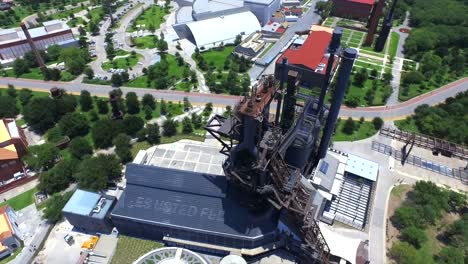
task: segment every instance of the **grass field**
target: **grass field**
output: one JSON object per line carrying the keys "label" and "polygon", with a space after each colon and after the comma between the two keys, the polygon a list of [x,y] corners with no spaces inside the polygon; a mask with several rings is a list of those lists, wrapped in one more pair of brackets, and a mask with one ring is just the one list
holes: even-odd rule
{"label": "grass field", "polygon": [[133,41],[136,47],[142,49],[151,49],[156,48],[156,37],[153,35],[149,35],[147,36],[134,38]]}
{"label": "grass field", "polygon": [[224,63],[227,57],[231,54],[234,49],[234,46],[227,46],[222,49],[223,50],[213,49],[209,50],[205,52],[201,52],[201,54],[204,59],[207,63],[208,65],[212,63],[214,63],[215,67],[219,69],[223,69]]}
{"label": "grass field", "polygon": [[398,33],[394,32],[391,32],[390,39],[389,55],[390,57],[394,57],[396,56],[399,40],[400,37]]}
{"label": "grass field", "polygon": [[[30,68],[30,72],[26,73],[23,74],[17,77],[14,72],[13,69],[6,70],[5,73],[5,77],[23,78],[28,79],[43,80],[44,78],[42,73],[40,69],[38,68]],[[66,71],[62,71],[60,81],[70,81],[75,79],[77,77]]]}
{"label": "grass field", "polygon": [[38,190],[34,188],[30,190],[20,194],[10,199],[5,202],[0,203],[0,206],[7,204],[9,205],[16,211],[20,210],[34,203],[34,195]]}
{"label": "grass field", "polygon": [[132,55],[124,58],[120,58],[114,59],[111,63],[110,61],[102,63],[102,69],[107,70],[112,69],[110,68],[119,69],[128,69],[136,65],[142,56],[138,54],[134,56]]}
{"label": "grass field", "polygon": [[415,123],[414,121],[411,117],[406,119],[394,121],[394,124],[401,130],[409,131],[410,132],[421,133]]}
{"label": "grass field", "polygon": [[[175,56],[170,54],[166,54],[164,55],[169,65],[169,77],[173,79],[177,82],[183,78],[183,68],[178,66],[177,61]],[[147,83],[147,76],[144,75],[136,78],[126,84],[125,85],[129,87],[142,88],[148,88]]]}
{"label": "grass field", "polygon": [[164,17],[167,13],[168,14],[164,8],[162,7],[157,6],[153,6],[153,7],[146,9],[141,15],[136,18],[134,23],[130,29],[130,31],[134,31],[137,30],[137,25],[144,26],[145,29],[159,29],[161,24],[164,22]]}
{"label": "grass field", "polygon": [[114,255],[111,261],[111,264],[125,264],[132,263],[140,257],[146,253],[150,252],[152,250],[165,246],[161,243],[153,241],[124,236],[121,235],[118,241],[116,250]]}
{"label": "grass field", "polygon": [[332,140],[335,141],[355,141],[364,139],[370,137],[375,134],[377,133],[372,123],[368,121],[364,121],[361,125],[359,121],[356,121],[356,125],[360,127],[354,131],[354,133],[350,135],[346,134],[342,131],[345,120],[340,120],[337,125],[335,131],[335,133]]}

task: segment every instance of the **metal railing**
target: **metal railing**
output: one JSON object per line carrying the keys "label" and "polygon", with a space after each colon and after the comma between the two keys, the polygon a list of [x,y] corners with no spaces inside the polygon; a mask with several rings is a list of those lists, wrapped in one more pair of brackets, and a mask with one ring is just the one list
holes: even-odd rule
{"label": "metal railing", "polygon": [[[464,169],[451,168],[441,164],[410,154],[406,157],[405,163],[431,171],[435,172],[442,175],[460,180],[464,184],[468,185],[468,171]],[[376,141],[372,141],[372,150],[391,156],[397,160],[401,161],[403,157],[402,151],[396,149],[388,145]]]}

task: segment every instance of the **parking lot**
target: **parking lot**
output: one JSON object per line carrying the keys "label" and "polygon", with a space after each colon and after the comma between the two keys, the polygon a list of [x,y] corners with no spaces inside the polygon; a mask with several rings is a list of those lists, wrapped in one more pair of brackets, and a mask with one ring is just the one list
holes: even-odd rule
{"label": "parking lot", "polygon": [[[50,233],[44,246],[35,259],[35,263],[76,263],[80,257],[81,247],[82,243],[88,240],[92,235],[78,232],[73,230],[73,226],[66,220],[61,221],[63,222],[58,223]],[[69,244],[63,239],[68,234],[73,235],[73,241]]]}

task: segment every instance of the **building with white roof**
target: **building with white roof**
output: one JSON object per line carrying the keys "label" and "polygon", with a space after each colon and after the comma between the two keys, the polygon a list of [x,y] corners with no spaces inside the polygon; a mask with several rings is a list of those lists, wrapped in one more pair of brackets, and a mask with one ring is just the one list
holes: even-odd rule
{"label": "building with white roof", "polygon": [[364,228],[368,218],[368,209],[372,202],[373,191],[378,174],[378,164],[374,162],[355,155],[342,153],[336,153],[329,151],[325,157],[320,160],[317,167],[309,181],[316,187],[323,198],[325,205],[320,220],[332,224],[335,220],[360,229]]}
{"label": "building with white roof", "polygon": [[238,13],[225,16],[202,20],[189,23],[186,24],[190,32],[189,39],[191,39],[197,47],[202,47],[206,49],[217,46],[221,43],[226,44],[234,43],[236,36],[239,35],[247,36],[253,33],[261,30],[259,22],[252,12],[246,11],[247,12]]}
{"label": "building with white roof", "polygon": [[[51,21],[44,22],[42,27],[28,29],[30,35],[37,49],[42,50],[46,49],[48,46],[56,44],[59,45],[64,44],[68,44],[72,41],[76,41],[69,26],[65,23],[59,20],[53,20]],[[3,64],[13,61],[17,58],[21,57],[26,53],[32,51],[25,34],[21,28],[14,28],[12,29],[0,30],[0,62]]]}
{"label": "building with white roof", "polygon": [[267,23],[275,12],[280,8],[280,0],[181,0],[177,0],[181,7],[177,12],[176,17],[176,23],[173,27],[180,39],[189,39],[199,47],[209,48],[223,42],[224,44],[233,42],[238,34],[247,36],[257,31],[261,31],[261,26]]}

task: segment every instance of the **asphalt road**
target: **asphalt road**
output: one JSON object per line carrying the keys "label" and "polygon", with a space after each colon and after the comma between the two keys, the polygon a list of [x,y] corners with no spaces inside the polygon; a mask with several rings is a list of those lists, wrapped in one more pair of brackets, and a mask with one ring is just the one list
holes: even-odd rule
{"label": "asphalt road", "polygon": [[[375,117],[380,117],[386,120],[392,120],[401,119],[412,114],[417,106],[424,104],[434,105],[444,101],[446,98],[451,97],[460,92],[468,90],[468,76],[431,92],[419,96],[405,102],[389,106],[351,108],[343,106],[340,112],[340,116],[358,118],[363,117],[367,119],[371,119]],[[168,101],[182,101],[185,96],[194,104],[204,104],[210,102],[218,106],[233,105],[239,101],[241,97],[237,96],[213,94],[191,93],[176,91],[121,87],[124,93],[131,91],[135,92],[140,97],[146,93],[150,93],[156,98]],[[109,86],[94,85],[79,83],[53,82],[48,82],[37,80],[9,78],[0,78],[0,86],[6,87],[9,83],[19,88],[27,88],[39,91],[48,91],[53,87],[59,87],[73,93],[78,93],[82,90],[87,90],[93,95],[98,95],[106,96],[113,88]]]}

